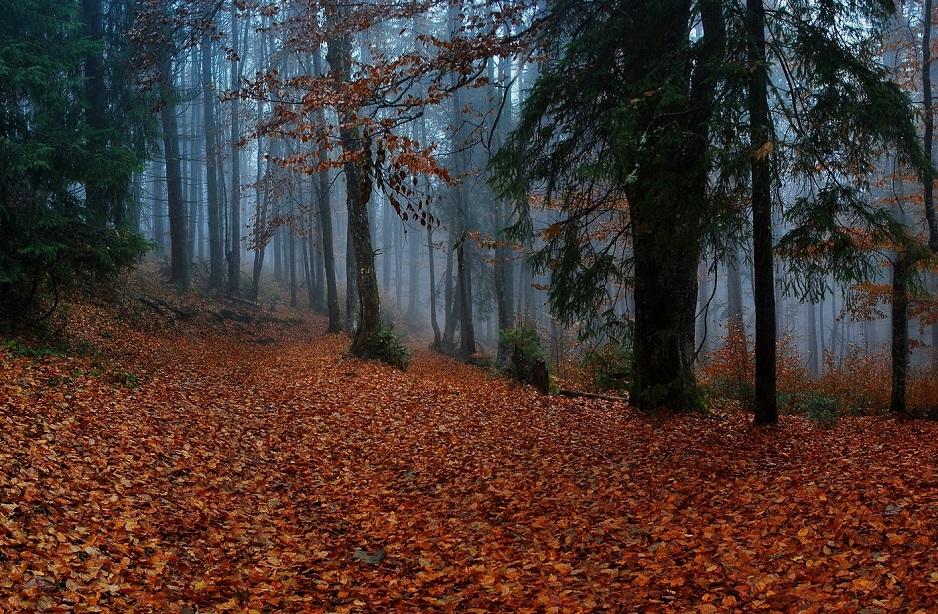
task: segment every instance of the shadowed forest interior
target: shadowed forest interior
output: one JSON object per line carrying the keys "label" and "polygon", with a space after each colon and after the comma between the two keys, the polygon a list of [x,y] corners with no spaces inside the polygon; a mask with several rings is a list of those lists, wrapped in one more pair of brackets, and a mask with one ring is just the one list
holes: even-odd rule
{"label": "shadowed forest interior", "polygon": [[302,611],[924,611],[938,596],[935,569],[938,389],[938,223],[935,210],[933,27],[938,21],[932,0],[841,2],[830,0],[417,0],[340,3],[322,0],[10,0],[0,30],[0,443],[0,609],[12,611]]}

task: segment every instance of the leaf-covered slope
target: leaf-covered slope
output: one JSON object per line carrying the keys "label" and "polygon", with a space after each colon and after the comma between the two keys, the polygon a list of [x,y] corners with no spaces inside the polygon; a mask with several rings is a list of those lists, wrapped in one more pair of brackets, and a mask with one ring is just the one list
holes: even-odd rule
{"label": "leaf-covered slope", "polygon": [[548,398],[431,353],[419,351],[409,372],[344,357],[347,338],[338,336],[263,344],[189,331],[190,335],[121,332],[112,343],[122,362],[97,367],[89,357],[31,359],[0,352],[0,611],[273,612],[471,611],[554,612],[619,611],[925,611],[938,599],[938,480],[935,424],[847,418],[832,429],[791,417],[776,429],[752,429],[748,416],[651,418],[610,402]]}

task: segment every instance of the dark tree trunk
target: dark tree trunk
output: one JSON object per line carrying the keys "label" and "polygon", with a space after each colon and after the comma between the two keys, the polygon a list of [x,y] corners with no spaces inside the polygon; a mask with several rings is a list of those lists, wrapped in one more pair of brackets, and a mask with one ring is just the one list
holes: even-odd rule
{"label": "dark tree trunk", "polygon": [[[337,287],[335,253],[329,174],[328,170],[321,170],[316,175],[316,193],[319,212],[326,285],[326,298],[328,317],[328,332],[337,332],[342,330],[342,326]],[[317,52],[314,56],[314,70],[316,75],[322,75],[321,55]],[[316,113],[317,119],[320,125],[325,125],[325,110],[321,108]],[[323,147],[320,151],[320,156],[323,161],[328,154]]]}
{"label": "dark tree trunk", "polygon": [[430,317],[431,325],[434,335],[433,348],[438,348],[442,342],[441,333],[437,317],[437,294],[435,272],[433,237],[433,227],[432,222],[427,224],[427,238],[428,260],[430,295]]}
{"label": "dark tree trunk", "polygon": [[743,332],[744,318],[742,291],[742,281],[739,263],[738,248],[732,247],[728,255],[727,262],[727,308],[728,330],[732,330]]}
{"label": "dark tree trunk", "polygon": [[318,186],[318,206],[320,217],[320,227],[322,235],[322,244],[326,286],[326,297],[328,316],[328,332],[337,332],[342,330],[341,314],[339,307],[336,274],[335,254],[329,186],[329,176],[327,171],[322,171],[317,174]]}
{"label": "dark tree trunk", "polygon": [[776,314],[772,226],[770,159],[772,139],[772,127],[768,102],[768,75],[766,63],[765,10],[762,0],[747,0],[746,24],[750,39],[749,56],[751,73],[748,95],[749,99],[752,190],[754,291],[755,309],[755,424],[773,424],[778,422],[776,379]]}
{"label": "dark tree trunk", "polygon": [[209,244],[209,287],[213,289],[222,289],[224,278],[224,264],[221,203],[219,193],[218,148],[217,143],[215,115],[215,100],[212,88],[212,61],[210,45],[206,39],[201,46],[203,105],[206,157],[206,174]]}
{"label": "dark tree trunk", "polygon": [[351,228],[348,223],[348,219],[346,216],[346,328],[350,331],[354,332],[358,326],[358,308],[357,269],[353,241],[351,233]]}
{"label": "dark tree trunk", "polygon": [[409,266],[408,275],[409,279],[408,284],[409,291],[408,296],[407,318],[413,321],[417,320],[417,312],[420,294],[419,266],[421,243],[419,239],[419,229],[415,226],[407,232]]}
{"label": "dark tree trunk", "polygon": [[[494,269],[494,280],[497,311],[497,321],[499,330],[507,330],[513,327],[514,314],[512,296],[512,270],[510,258],[510,248],[503,244],[505,239],[498,239],[496,243]],[[507,226],[507,217],[504,203],[495,203],[496,211],[496,227],[499,233]],[[499,337],[496,364],[499,368],[503,367],[507,359],[510,348],[504,345]]]}
{"label": "dark tree trunk", "polygon": [[181,172],[175,102],[175,88],[173,83],[172,60],[168,55],[162,62],[163,90],[163,105],[160,112],[163,136],[167,195],[169,217],[171,252],[171,275],[170,282],[181,293],[189,288],[189,276],[186,243],[186,219],[184,203],[182,197]]}
{"label": "dark tree trunk", "polygon": [[[241,250],[241,170],[240,157],[241,153],[239,143],[241,130],[240,125],[240,98],[235,96],[231,102],[231,111],[232,115],[230,140],[231,172],[230,245],[228,256],[228,294],[237,295],[240,289]],[[231,10],[232,30],[232,46],[237,53],[240,47],[237,13],[237,9],[233,6]],[[231,88],[237,89],[241,74],[241,61],[232,61],[230,69]]]}
{"label": "dark tree trunk", "polygon": [[[925,0],[922,11],[923,32],[922,37],[922,76],[924,115],[925,119],[923,149],[930,166],[932,166],[933,154],[934,122],[933,96],[931,79],[932,63],[931,52],[932,14],[933,0]],[[929,233],[929,247],[933,252],[938,253],[938,222],[936,218],[933,190],[933,180],[930,178],[924,182],[924,207],[926,220]]]}
{"label": "dark tree trunk", "polygon": [[448,350],[454,346],[455,333],[458,313],[454,300],[455,294],[454,286],[458,283],[453,273],[453,249],[455,238],[452,222],[447,229],[447,241],[446,262],[444,286],[444,311],[445,321],[442,339],[442,343]]}
{"label": "dark tree trunk", "polygon": [[808,339],[807,362],[808,370],[810,375],[815,378],[820,377],[820,355],[819,351],[817,315],[816,316],[817,306],[813,301],[806,304],[807,314]]}
{"label": "dark tree trunk", "polygon": [[[200,125],[198,99],[192,101],[190,108],[191,115],[189,136],[190,150],[189,168],[190,192],[188,215],[188,230],[187,243],[190,262],[195,260],[197,245],[197,234],[199,227],[200,219],[202,184],[202,175],[201,152],[199,146]],[[192,61],[191,66],[190,82],[193,91],[197,91],[200,85],[197,62]]]}
{"label": "dark tree trunk", "polygon": [[291,226],[286,229],[289,233],[288,241],[286,242],[288,251],[289,282],[290,290],[290,306],[294,308],[298,306],[297,292],[298,286],[296,259],[296,240],[295,231]]}
{"label": "dark tree trunk", "polygon": [[892,374],[891,383],[890,413],[907,413],[906,393],[909,362],[908,329],[909,279],[911,272],[911,266],[904,254],[898,253],[893,262],[891,321],[892,334],[891,343]]}
{"label": "dark tree trunk", "polygon": [[462,355],[469,356],[475,352],[475,338],[471,305],[472,303],[470,277],[466,260],[466,253],[465,239],[460,239],[457,248],[457,262],[460,314],[460,351]]}
{"label": "dark tree trunk", "polygon": [[[708,70],[722,55],[724,32],[723,19],[719,1],[709,0],[700,3],[704,32],[698,65],[692,75],[690,91],[686,100],[663,100],[640,111],[640,122],[649,125],[666,117],[675,124],[670,130],[649,132],[649,150],[658,153],[639,170],[634,182],[625,189],[631,206],[634,262],[634,314],[635,318],[633,376],[630,398],[640,409],[651,410],[663,407],[680,411],[703,410],[703,399],[692,369],[697,297],[697,268],[701,253],[699,220],[708,213],[706,206],[707,167],[706,163],[707,121],[713,97],[713,87]],[[661,54],[684,48],[686,41],[686,29],[690,14],[690,3],[674,2],[665,10],[648,11],[644,31],[649,38],[648,45],[636,45],[647,50],[633,61],[627,80],[634,83],[646,78],[648,67],[656,63]],[[680,207],[682,213],[675,216],[674,207]]]}
{"label": "dark tree trunk", "polygon": [[[166,249],[166,220],[163,207],[164,199],[164,191],[166,168],[164,163],[163,172],[157,175],[157,166],[154,164],[151,168],[155,182],[151,211],[154,241],[157,247],[156,251],[161,257],[165,255]],[[161,124],[162,122],[162,112],[161,114]]]}

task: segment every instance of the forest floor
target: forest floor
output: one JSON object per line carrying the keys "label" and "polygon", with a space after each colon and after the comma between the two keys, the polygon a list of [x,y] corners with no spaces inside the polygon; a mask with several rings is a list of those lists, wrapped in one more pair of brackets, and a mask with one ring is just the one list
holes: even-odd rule
{"label": "forest floor", "polygon": [[778,427],[754,429],[747,414],[730,411],[708,416],[648,416],[609,400],[545,397],[474,367],[419,349],[408,372],[345,356],[346,337],[322,334],[322,323],[313,319],[204,317],[131,301],[118,310],[112,306],[72,308],[69,354],[41,356],[10,340],[0,354],[0,609],[5,612],[672,612],[925,612],[938,603],[938,423],[870,417],[844,418],[831,425],[787,415]]}

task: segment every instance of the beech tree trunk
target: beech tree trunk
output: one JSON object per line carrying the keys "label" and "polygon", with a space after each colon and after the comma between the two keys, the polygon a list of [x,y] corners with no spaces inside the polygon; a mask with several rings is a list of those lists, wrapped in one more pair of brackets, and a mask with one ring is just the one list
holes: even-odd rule
{"label": "beech tree trunk", "polygon": [[[323,170],[316,173],[316,193],[320,223],[326,286],[326,303],[329,322],[327,332],[338,332],[342,330],[342,326],[337,287],[333,223],[331,205],[330,180],[328,170]],[[322,75],[321,57],[318,51],[313,57],[315,75]],[[320,125],[325,125],[325,110],[321,107],[315,114]],[[328,155],[326,148],[321,147],[319,153],[322,160]]]}
{"label": "beech tree trunk", "polygon": [[[345,163],[343,169],[346,176],[348,227],[355,259],[355,278],[358,290],[358,305],[359,313],[358,324],[350,349],[353,354],[365,358],[373,356],[378,347],[378,334],[380,330],[380,303],[369,222],[368,203],[370,199],[371,179],[363,170],[360,156],[371,154],[363,151],[363,141],[360,129],[355,125],[353,117],[357,109],[342,109],[340,113],[340,137],[344,151],[353,154]],[[341,34],[329,41],[327,57],[332,72],[340,83],[348,83],[351,78],[351,42],[348,34]]]}

